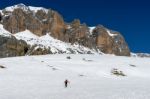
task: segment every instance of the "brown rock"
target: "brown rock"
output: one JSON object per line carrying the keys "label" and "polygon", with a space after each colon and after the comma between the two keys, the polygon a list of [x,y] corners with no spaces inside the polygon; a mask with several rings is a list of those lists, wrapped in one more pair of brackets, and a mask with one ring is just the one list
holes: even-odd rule
{"label": "brown rock", "polygon": [[80,25],[80,20],[78,19],[74,19],[74,20],[71,24],[72,27],[75,28],[79,28],[81,24]]}
{"label": "brown rock", "polygon": [[45,11],[40,10],[36,13],[30,12],[31,11],[26,12],[21,9],[16,9],[12,12],[4,12],[5,14],[9,13],[9,16],[5,17],[3,21],[4,28],[8,30],[9,31],[14,34],[15,33],[22,31],[25,31],[23,30],[27,29],[39,36],[41,36],[49,32],[51,32],[53,37],[60,39],[61,39],[63,35],[64,37],[63,33],[65,30],[65,25],[63,19],[57,12],[49,10],[48,13],[44,12]]}
{"label": "brown rock", "polygon": [[37,45],[35,45],[31,47],[27,54],[30,55],[39,55],[52,54],[52,51],[51,53],[50,48],[41,47]]}
{"label": "brown rock", "polygon": [[21,40],[17,40],[16,38],[12,36],[13,37],[6,37],[0,36],[0,49],[1,49],[0,53],[0,57],[7,57],[18,56],[22,56],[26,54],[28,50],[29,47],[26,42]]}
{"label": "brown rock", "polygon": [[52,36],[58,39],[63,40],[64,36],[64,34],[66,27],[62,17],[56,12],[53,12],[53,16],[52,14],[53,19],[51,23],[51,27],[50,30],[52,31],[50,31],[52,34]]}

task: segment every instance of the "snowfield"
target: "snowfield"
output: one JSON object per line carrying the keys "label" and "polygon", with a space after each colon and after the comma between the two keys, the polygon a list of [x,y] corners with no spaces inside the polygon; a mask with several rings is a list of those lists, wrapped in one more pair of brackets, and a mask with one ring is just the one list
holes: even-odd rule
{"label": "snowfield", "polygon": [[[65,54],[57,54],[53,55],[33,56],[28,56],[8,58],[4,58],[0,59],[0,99],[150,99],[150,85],[149,87],[150,81],[150,58],[123,57],[108,55],[83,55],[79,54],[75,55]],[[117,75],[111,73],[114,68],[118,70],[123,72],[126,76]],[[64,88],[64,80],[67,79],[70,81],[68,88]],[[71,57],[71,59],[66,59],[67,55]],[[6,68],[1,68],[2,65]]]}

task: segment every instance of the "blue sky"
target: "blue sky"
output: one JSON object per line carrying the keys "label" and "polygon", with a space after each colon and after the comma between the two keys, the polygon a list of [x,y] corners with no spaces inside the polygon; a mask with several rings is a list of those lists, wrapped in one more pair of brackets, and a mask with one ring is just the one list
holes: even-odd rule
{"label": "blue sky", "polygon": [[122,34],[125,38],[132,52],[143,52],[150,53],[150,5],[150,1],[148,0],[0,0],[0,9],[4,8],[8,6],[20,3],[24,3],[26,5],[38,6],[42,6],[46,8],[51,8],[58,11],[64,18],[65,21],[70,22],[75,18],[77,18],[81,20],[81,22],[88,24],[86,25],[94,26],[100,24],[101,24],[111,29],[121,32]]}

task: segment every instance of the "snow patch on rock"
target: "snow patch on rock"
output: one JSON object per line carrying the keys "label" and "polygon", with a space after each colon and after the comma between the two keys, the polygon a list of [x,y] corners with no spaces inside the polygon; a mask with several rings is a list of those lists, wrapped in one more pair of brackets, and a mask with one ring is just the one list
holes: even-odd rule
{"label": "snow patch on rock", "polygon": [[41,7],[37,7],[29,6],[29,9],[35,13],[37,13],[37,11],[41,10],[45,12],[46,13],[48,13],[48,9]]}
{"label": "snow patch on rock", "polygon": [[21,3],[13,6],[7,7],[3,10],[7,11],[11,11],[10,12],[14,11],[14,10],[19,8],[25,11],[28,11],[30,9],[28,7]]}
{"label": "snow patch on rock", "polygon": [[93,27],[89,27],[90,34],[92,35],[93,30],[97,27],[94,26]]}
{"label": "snow patch on rock", "polygon": [[4,29],[2,24],[0,24],[0,35],[3,36],[10,37],[11,35],[12,34],[8,31]]}
{"label": "snow patch on rock", "polygon": [[107,33],[111,36],[117,36],[117,34],[115,34],[111,33],[111,31],[107,29],[106,28]]}
{"label": "snow patch on rock", "polygon": [[37,13],[37,11],[41,10],[45,12],[46,13],[48,13],[48,9],[41,7],[27,6],[21,3],[13,6],[7,7],[3,10],[11,12],[14,11],[14,10],[19,8],[23,10],[24,11],[34,11],[32,12]]}

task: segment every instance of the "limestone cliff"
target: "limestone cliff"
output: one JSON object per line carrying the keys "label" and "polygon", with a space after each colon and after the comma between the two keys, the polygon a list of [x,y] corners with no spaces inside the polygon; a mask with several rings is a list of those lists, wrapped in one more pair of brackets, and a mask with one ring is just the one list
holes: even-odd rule
{"label": "limestone cliff", "polygon": [[[40,7],[36,7],[26,6],[22,4],[21,4],[16,5],[11,7],[8,7],[0,11],[0,20],[5,29],[9,31],[10,33],[15,34],[22,31],[29,30],[36,35],[40,37],[48,33],[53,37],[64,42],[70,43],[73,44],[78,43],[79,45],[87,47],[96,51],[100,51],[107,54],[113,54],[123,56],[130,56],[130,50],[125,40],[121,34],[119,32],[113,31],[101,25],[96,26],[95,28],[91,29],[85,24],[80,24],[80,20],[76,19],[72,22],[70,23],[64,22],[63,18],[58,12],[51,9],[47,9]],[[17,46],[15,43],[9,44],[9,40],[7,40],[7,42],[9,46],[6,47],[6,49],[13,49],[12,53],[17,53],[13,50],[16,46],[20,49],[19,50],[23,50],[26,45],[25,43],[20,43],[24,45]],[[36,52],[39,54],[43,54],[52,53],[45,49],[45,51],[41,52],[39,48],[40,52]],[[23,55],[23,51],[22,53],[18,52],[19,53],[15,55]],[[18,49],[14,50],[18,51]],[[35,53],[33,52],[33,54],[37,54]]]}

